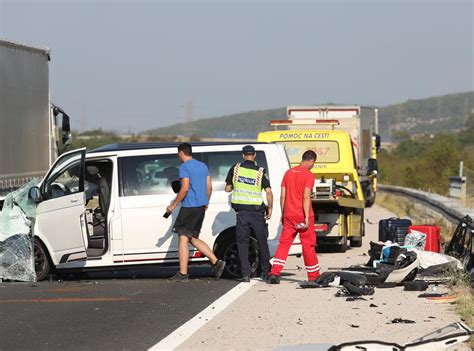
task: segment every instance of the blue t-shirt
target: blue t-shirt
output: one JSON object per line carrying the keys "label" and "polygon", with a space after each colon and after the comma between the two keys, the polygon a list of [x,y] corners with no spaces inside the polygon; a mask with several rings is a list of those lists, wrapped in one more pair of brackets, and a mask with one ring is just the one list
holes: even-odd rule
{"label": "blue t-shirt", "polygon": [[183,200],[181,204],[182,207],[195,207],[206,206],[209,202],[207,192],[207,176],[209,176],[209,171],[207,165],[195,159],[192,159],[180,165],[179,174],[179,178],[189,178],[190,185],[189,190],[186,196]]}

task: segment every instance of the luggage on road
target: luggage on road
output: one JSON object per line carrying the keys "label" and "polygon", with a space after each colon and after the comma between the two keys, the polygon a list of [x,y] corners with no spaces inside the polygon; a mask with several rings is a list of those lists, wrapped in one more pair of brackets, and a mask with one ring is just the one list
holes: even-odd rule
{"label": "luggage on road", "polygon": [[403,246],[405,238],[408,232],[408,227],[412,225],[411,219],[404,219],[393,217],[392,218],[380,220],[379,223],[379,232],[378,237],[379,241],[385,242],[389,240],[402,246]]}
{"label": "luggage on road", "polygon": [[425,251],[430,251],[440,253],[441,249],[440,240],[440,227],[436,225],[411,225],[408,229],[408,235],[414,232],[420,232],[426,234],[426,242],[424,248]]}
{"label": "luggage on road", "polygon": [[427,235],[424,233],[419,231],[413,230],[411,231],[409,231],[409,232],[405,238],[404,246],[407,247],[411,247],[420,250],[424,250],[426,245],[426,241]]}

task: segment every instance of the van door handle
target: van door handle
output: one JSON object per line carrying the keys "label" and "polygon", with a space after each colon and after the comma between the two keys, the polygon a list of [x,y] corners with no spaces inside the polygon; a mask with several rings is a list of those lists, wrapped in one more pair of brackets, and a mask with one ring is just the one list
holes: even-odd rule
{"label": "van door handle", "polygon": [[79,201],[80,200],[76,197],[75,197],[71,199],[71,202],[74,203]]}

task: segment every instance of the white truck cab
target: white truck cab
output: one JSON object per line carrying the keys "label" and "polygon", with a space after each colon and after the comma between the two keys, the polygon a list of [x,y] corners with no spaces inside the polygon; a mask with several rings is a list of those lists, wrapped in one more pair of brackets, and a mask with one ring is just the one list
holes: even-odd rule
{"label": "white truck cab", "polygon": [[[84,270],[91,268],[115,269],[135,265],[156,264],[178,262],[177,235],[172,232],[172,227],[179,210],[174,211],[168,219],[163,217],[166,208],[176,196],[172,183],[179,179],[179,161],[177,155],[177,144],[112,144],[86,153],[86,149],[80,149],[64,154],[58,159],[38,186],[30,189],[29,196],[38,203],[33,231],[35,238],[35,263],[38,280],[44,279],[53,268],[68,270]],[[203,225],[200,237],[212,247],[219,258],[226,261],[226,275],[236,277],[241,274],[235,238],[235,213],[230,204],[230,195],[225,192],[225,179],[231,166],[242,161],[241,149],[246,144],[210,143],[193,143],[193,156],[208,165],[212,180],[213,192]],[[280,184],[289,163],[283,146],[270,143],[252,143],[257,153],[256,163],[266,169],[274,193],[273,216],[268,222],[270,252],[273,256],[277,246],[280,232]],[[251,243],[252,270],[256,271],[259,266],[259,249],[255,238]],[[190,262],[206,262],[206,258],[193,248],[190,253]],[[301,247],[296,240],[289,254],[301,254]]]}

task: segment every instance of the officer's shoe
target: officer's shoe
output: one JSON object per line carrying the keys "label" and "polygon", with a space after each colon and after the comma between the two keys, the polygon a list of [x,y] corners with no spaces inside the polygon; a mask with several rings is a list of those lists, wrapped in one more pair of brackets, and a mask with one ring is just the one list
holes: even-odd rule
{"label": "officer's shoe", "polygon": [[219,260],[217,260],[215,264],[213,266],[215,270],[215,272],[214,276],[217,281],[221,276],[222,275],[226,264],[225,261]]}
{"label": "officer's shoe", "polygon": [[261,279],[259,280],[266,281],[267,281],[269,277],[269,274],[265,272],[262,272],[259,277]]}
{"label": "officer's shoe", "polygon": [[244,276],[243,275],[242,282],[249,283],[250,283],[250,276],[246,276],[248,275]]}
{"label": "officer's shoe", "polygon": [[270,284],[280,284],[280,277],[275,275],[269,275],[267,282]]}
{"label": "officer's shoe", "polygon": [[168,281],[172,281],[186,283],[189,281],[188,274],[183,274],[178,271],[175,275],[168,279]]}

